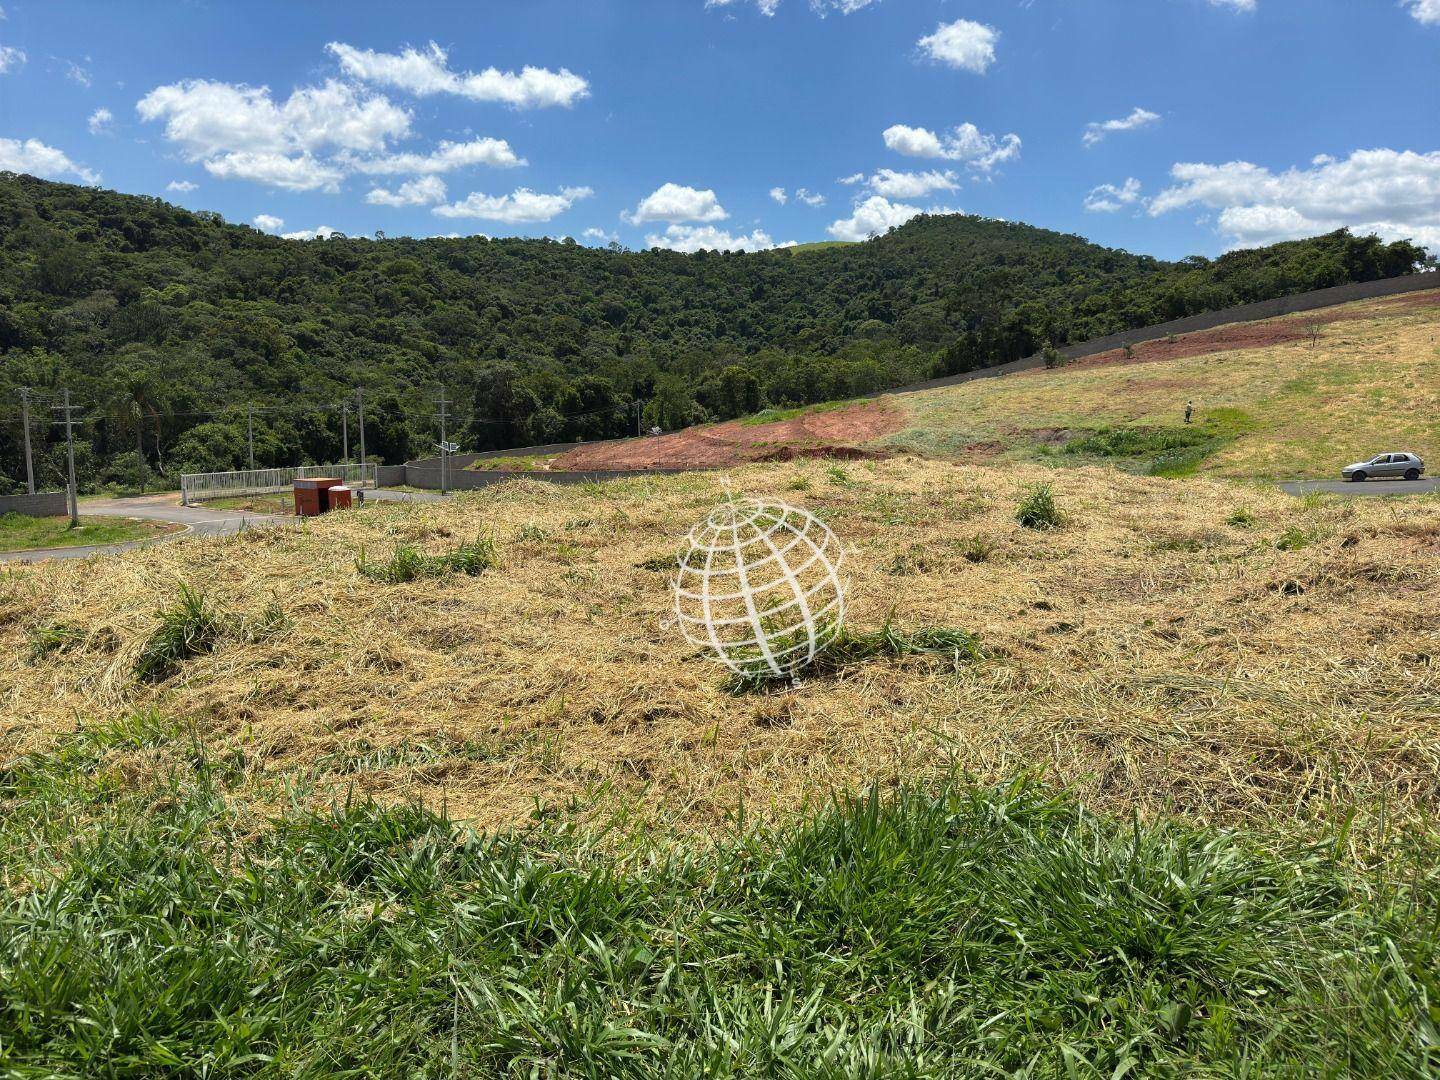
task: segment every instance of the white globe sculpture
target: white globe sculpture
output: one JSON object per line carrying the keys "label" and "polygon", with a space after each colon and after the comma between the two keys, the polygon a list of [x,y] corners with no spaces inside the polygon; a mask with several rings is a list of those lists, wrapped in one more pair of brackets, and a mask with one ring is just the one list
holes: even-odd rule
{"label": "white globe sculpture", "polygon": [[844,557],[839,542],[831,530],[810,513],[784,503],[745,499],[722,502],[690,530],[674,583],[675,607],[680,628],[689,642],[709,647],[726,667],[741,677],[767,676],[794,677],[837,637],[845,617],[844,591],[838,572]]}

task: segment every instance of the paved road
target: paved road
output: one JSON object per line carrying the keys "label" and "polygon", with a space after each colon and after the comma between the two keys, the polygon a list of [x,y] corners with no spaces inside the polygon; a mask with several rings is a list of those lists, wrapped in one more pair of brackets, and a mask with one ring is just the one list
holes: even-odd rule
{"label": "paved road", "polygon": [[[175,493],[127,498],[83,500],[80,508],[83,516],[103,516],[137,518],[183,525],[185,530],[154,538],[121,544],[77,546],[6,553],[0,553],[0,563],[30,563],[56,559],[73,559],[129,550],[173,536],[212,536],[232,534],[242,529],[260,525],[281,524],[294,520],[285,516],[181,506]],[[380,489],[366,492],[366,501],[403,501],[432,502],[443,498],[438,492],[411,492]]]}
{"label": "paved road", "polygon": [[0,563],[27,563],[58,559],[73,559],[134,549],[173,536],[193,535],[208,536],[231,534],[244,528],[285,520],[276,516],[243,512],[219,511],[180,506],[174,493],[128,498],[83,500],[80,505],[82,516],[135,518],[183,525],[183,531],[123,544],[75,546],[4,553],[0,553]]}
{"label": "paved road", "polygon": [[1283,482],[1280,487],[1289,494],[1298,496],[1313,493],[1326,493],[1347,496],[1373,497],[1394,496],[1409,496],[1440,492],[1440,476],[1415,481],[1393,480],[1374,480],[1357,483],[1337,480]]}

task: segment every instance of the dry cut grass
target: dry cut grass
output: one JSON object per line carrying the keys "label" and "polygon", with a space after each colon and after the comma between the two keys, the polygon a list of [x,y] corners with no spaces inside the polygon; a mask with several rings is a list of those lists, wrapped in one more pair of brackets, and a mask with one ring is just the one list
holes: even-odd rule
{"label": "dry cut grass", "polygon": [[[1440,810],[1440,499],[1299,501],[1259,488],[1129,477],[1108,469],[988,469],[909,460],[750,466],[730,474],[735,490],[783,497],[823,515],[845,543],[854,629],[961,630],[976,636],[985,657],[873,657],[779,692],[732,694],[720,668],[692,650],[670,626],[667,563],[685,529],[723,495],[725,478],[709,473],[562,489],[526,479],[436,505],[385,505],[228,538],[187,540],[95,562],[22,569],[0,579],[0,735],[7,755],[47,746],[59,733],[152,707],[184,720],[218,758],[239,763],[264,791],[285,779],[320,797],[350,789],[394,801],[416,798],[491,828],[555,807],[614,808],[688,828],[715,829],[742,803],[750,816],[783,814],[831,790],[942,773],[953,763],[987,783],[1038,769],[1103,809],[1236,822],[1334,820],[1361,806],[1363,820],[1399,822]],[[214,647],[153,684],[135,679],[135,662],[183,583],[201,591],[225,630]],[[499,567],[390,585],[357,573],[356,554],[379,560],[404,544],[435,554],[488,534],[499,543]],[[1047,478],[1064,522],[1058,529],[1028,529],[1015,520],[1018,499]],[[115,753],[120,776],[163,767],[164,747]]]}

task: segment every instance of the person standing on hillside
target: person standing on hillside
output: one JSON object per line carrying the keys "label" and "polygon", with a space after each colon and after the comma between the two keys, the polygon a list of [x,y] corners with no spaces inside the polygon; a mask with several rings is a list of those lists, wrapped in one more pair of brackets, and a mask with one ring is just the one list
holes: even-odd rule
{"label": "person standing on hillside", "polygon": [[1187,401],[1184,412],[1184,421],[1187,425],[1192,423],[1193,411],[1193,401]]}

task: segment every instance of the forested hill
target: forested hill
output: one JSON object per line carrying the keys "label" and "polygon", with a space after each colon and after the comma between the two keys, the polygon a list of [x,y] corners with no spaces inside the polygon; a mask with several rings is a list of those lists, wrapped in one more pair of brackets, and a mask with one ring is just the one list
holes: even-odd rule
{"label": "forested hill", "polygon": [[335,459],[340,451],[341,399],[365,386],[368,450],[387,461],[402,460],[434,443],[436,395],[448,391],[466,450],[633,431],[638,400],[646,423],[669,428],[758,409],[844,397],[998,362],[1121,329],[1309,289],[1408,273],[1425,258],[1419,247],[1338,233],[1269,248],[1171,264],[1028,226],[967,216],[925,216],[868,243],[744,254],[601,250],[550,240],[347,238],[292,242],[151,199],[0,173],[0,485],[22,476],[18,386],[33,386],[43,474],[60,460],[47,408],[64,386],[87,415],[79,466],[85,479],[123,482],[142,468],[171,472],[234,467],[245,462],[246,404],[253,405],[258,464]]}

